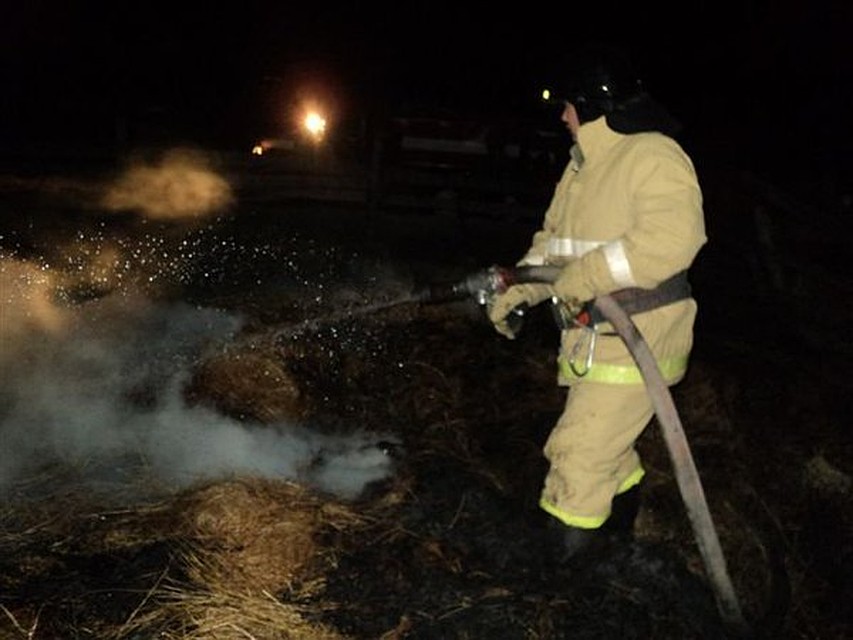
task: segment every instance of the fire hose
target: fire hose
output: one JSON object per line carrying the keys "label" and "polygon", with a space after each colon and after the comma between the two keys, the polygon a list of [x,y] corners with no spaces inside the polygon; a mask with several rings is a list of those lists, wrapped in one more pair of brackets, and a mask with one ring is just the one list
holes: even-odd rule
{"label": "fire hose", "polygon": [[[611,295],[600,295],[593,302],[594,309],[609,323],[624,342],[640,370],[661,428],[675,474],[678,487],[699,548],[721,617],[725,625],[743,637],[750,634],[727,569],[726,562],[706,499],[700,478],[678,413],[670,391],[647,343],[631,318]],[[431,287],[418,294],[423,301],[448,300],[471,296],[481,304],[485,304],[489,296],[502,292],[514,284],[533,283],[553,283],[559,275],[560,267],[550,266],[529,266],[510,269],[494,267],[478,272],[455,284]]]}

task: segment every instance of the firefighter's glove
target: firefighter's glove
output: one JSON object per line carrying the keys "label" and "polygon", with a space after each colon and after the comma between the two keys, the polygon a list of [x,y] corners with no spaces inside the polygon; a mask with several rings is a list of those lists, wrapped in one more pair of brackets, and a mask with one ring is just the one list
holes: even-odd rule
{"label": "firefighter's glove", "polygon": [[547,284],[536,283],[532,284],[513,285],[504,292],[496,295],[488,305],[488,315],[496,330],[501,334],[510,339],[514,339],[520,329],[521,316],[526,308],[535,306],[554,295],[551,286]]}
{"label": "firefighter's glove", "polygon": [[569,314],[574,318],[582,309],[584,303],[595,297],[593,292],[583,279],[583,272],[578,262],[566,266],[552,285],[554,294]]}

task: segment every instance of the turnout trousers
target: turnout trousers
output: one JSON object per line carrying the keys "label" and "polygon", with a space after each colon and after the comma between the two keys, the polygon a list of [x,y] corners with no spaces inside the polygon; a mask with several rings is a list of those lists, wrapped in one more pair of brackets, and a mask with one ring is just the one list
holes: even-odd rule
{"label": "turnout trousers", "polygon": [[630,489],[640,482],[645,473],[634,444],[655,413],[644,384],[613,384],[582,381],[570,386],[564,409],[543,448],[550,467],[545,479],[540,504],[543,509],[569,526],[591,529],[600,527],[609,516],[613,497]]}

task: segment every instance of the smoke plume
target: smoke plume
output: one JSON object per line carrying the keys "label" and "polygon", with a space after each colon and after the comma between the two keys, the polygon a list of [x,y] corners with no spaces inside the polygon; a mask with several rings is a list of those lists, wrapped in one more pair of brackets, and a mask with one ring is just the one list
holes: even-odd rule
{"label": "smoke plume", "polygon": [[209,159],[201,153],[192,150],[179,148],[168,151],[156,162],[133,162],[117,180],[106,188],[100,204],[109,211],[138,211],[147,218],[158,220],[200,218],[225,209],[233,203],[233,195],[229,183],[214,170]]}
{"label": "smoke plume", "polygon": [[74,469],[82,476],[102,482],[139,481],[142,475],[175,489],[194,482],[242,474],[298,480],[345,498],[357,497],[367,484],[390,474],[390,461],[374,444],[383,437],[354,430],[345,438],[326,436],[302,424],[248,424],[227,417],[202,404],[189,405],[183,392],[196,362],[234,337],[243,321],[233,314],[180,302],[157,303],[126,291],[74,305],[53,302],[50,273],[34,264],[8,258],[0,260],[0,442],[0,491],[4,492],[45,467],[56,463]]}

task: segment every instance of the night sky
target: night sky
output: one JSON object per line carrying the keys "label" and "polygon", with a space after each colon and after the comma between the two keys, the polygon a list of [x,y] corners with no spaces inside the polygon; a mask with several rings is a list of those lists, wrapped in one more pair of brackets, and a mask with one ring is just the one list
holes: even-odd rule
{"label": "night sky", "polygon": [[768,2],[591,3],[555,10],[556,3],[513,3],[507,8],[462,2],[355,3],[236,2],[204,3],[107,3],[37,0],[5,8],[0,34],[3,55],[2,144],[9,151],[36,139],[94,141],[112,135],[109,124],[119,113],[132,119],[156,113],[181,131],[214,144],[239,145],[268,125],[271,95],[298,82],[314,82],[333,94],[341,109],[392,112],[410,104],[482,114],[523,112],[534,104],[537,87],[575,41],[588,37],[622,40],[632,46],[648,87],[685,122],[687,141],[700,149],[747,164],[831,166],[849,162],[851,98],[853,75],[853,3],[834,0],[798,3],[796,9],[781,8],[790,3]]}

